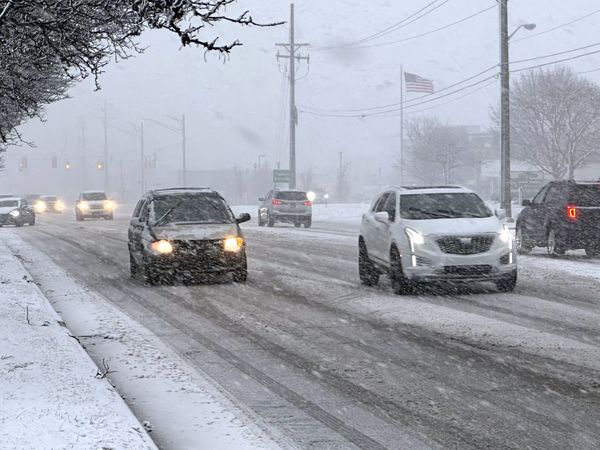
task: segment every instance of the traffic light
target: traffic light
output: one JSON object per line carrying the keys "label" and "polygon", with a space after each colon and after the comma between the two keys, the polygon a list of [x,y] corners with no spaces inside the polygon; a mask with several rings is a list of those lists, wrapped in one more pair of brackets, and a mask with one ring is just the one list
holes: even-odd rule
{"label": "traffic light", "polygon": [[28,160],[26,156],[23,156],[20,161],[19,164],[19,171],[23,171],[23,170],[27,169],[28,165]]}

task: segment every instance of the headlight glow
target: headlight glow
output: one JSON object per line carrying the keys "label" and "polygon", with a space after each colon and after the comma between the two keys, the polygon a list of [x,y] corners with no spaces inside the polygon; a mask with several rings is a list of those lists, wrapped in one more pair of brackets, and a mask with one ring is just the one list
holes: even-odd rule
{"label": "headlight glow", "polygon": [[244,241],[241,237],[229,237],[224,240],[224,250],[227,252],[238,252],[242,249]]}
{"label": "headlight glow", "polygon": [[58,200],[55,204],[55,209],[58,211],[63,211],[65,209],[65,205],[62,201]]}
{"label": "headlight glow", "polygon": [[78,203],[77,207],[81,210],[89,210],[89,203],[85,201],[82,201]]}
{"label": "headlight glow", "polygon": [[505,226],[499,233],[501,241],[509,245],[509,247],[513,247],[512,246],[513,237],[511,231]]}
{"label": "headlight glow", "polygon": [[310,202],[314,202],[316,198],[317,197],[315,192],[311,191],[310,191],[308,192],[307,193],[307,198]]}
{"label": "headlight glow", "polygon": [[42,201],[37,201],[34,206],[35,211],[38,213],[42,213],[46,211],[47,207],[46,203]]}
{"label": "headlight glow", "polygon": [[171,243],[165,240],[160,240],[151,243],[150,247],[153,252],[160,255],[169,254],[173,252],[173,248]]}
{"label": "headlight glow", "polygon": [[110,211],[114,209],[116,205],[115,204],[113,201],[109,200],[108,200],[104,202],[103,206],[105,210],[109,210]]}
{"label": "headlight glow", "polygon": [[16,217],[15,218],[20,216],[20,211],[16,210],[14,210],[9,213],[12,217]]}
{"label": "headlight glow", "polygon": [[406,230],[405,231],[408,237],[411,244],[411,250],[414,251],[414,246],[416,245],[420,245],[424,244],[424,239],[423,235],[419,232],[411,228],[406,228]]}

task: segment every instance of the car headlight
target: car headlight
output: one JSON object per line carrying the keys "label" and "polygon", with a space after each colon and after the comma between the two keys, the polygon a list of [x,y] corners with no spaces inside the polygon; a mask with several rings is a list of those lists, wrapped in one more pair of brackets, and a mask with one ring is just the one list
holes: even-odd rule
{"label": "car headlight", "polygon": [[513,236],[510,230],[505,226],[504,226],[502,230],[499,233],[499,235],[501,242],[508,244],[509,247],[512,248]]}
{"label": "car headlight", "polygon": [[46,203],[42,201],[39,201],[35,203],[34,208],[36,212],[41,213],[45,212],[47,208],[47,207]]}
{"label": "car headlight", "polygon": [[78,209],[82,210],[89,210],[89,206],[88,202],[84,201],[82,201],[77,204]]}
{"label": "car headlight", "polygon": [[104,209],[107,210],[111,211],[115,208],[115,204],[113,201],[109,200],[108,200],[104,202]]}
{"label": "car headlight", "polygon": [[55,203],[55,209],[59,211],[63,211],[65,208],[65,204],[61,201],[60,200]]}
{"label": "car headlight", "polygon": [[405,232],[406,232],[407,236],[409,239],[411,247],[411,251],[415,252],[414,251],[414,246],[424,244],[424,239],[423,235],[419,232],[411,228],[406,228]]}
{"label": "car headlight", "polygon": [[16,210],[14,210],[9,213],[12,217],[16,218],[20,216],[20,211]]}
{"label": "car headlight", "polygon": [[160,255],[170,254],[173,252],[173,248],[172,244],[168,241],[164,240],[160,240],[151,243],[150,247],[153,252]]}
{"label": "car headlight", "polygon": [[244,241],[241,237],[229,237],[224,240],[224,250],[227,252],[238,252],[242,249]]}

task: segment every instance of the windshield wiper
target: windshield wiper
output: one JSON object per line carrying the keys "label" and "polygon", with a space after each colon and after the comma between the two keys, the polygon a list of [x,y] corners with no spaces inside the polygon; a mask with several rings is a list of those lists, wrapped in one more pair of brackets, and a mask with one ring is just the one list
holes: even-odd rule
{"label": "windshield wiper", "polygon": [[431,216],[435,218],[450,218],[451,216],[446,215],[435,212],[417,208],[410,207],[412,208],[409,208],[409,211],[424,214]]}
{"label": "windshield wiper", "polygon": [[159,226],[160,223],[165,219],[177,208],[182,204],[182,201],[179,201],[178,203],[166,211],[159,219],[155,221],[154,226]]}

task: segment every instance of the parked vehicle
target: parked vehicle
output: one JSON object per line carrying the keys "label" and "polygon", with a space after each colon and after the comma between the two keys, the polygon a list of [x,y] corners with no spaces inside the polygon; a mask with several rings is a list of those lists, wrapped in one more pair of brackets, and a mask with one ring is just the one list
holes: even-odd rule
{"label": "parked vehicle", "polygon": [[312,202],[309,200],[305,191],[297,190],[276,190],[269,191],[265,197],[259,198],[258,221],[259,226],[266,226],[273,227],[277,222],[292,223],[297,227],[304,225],[305,228],[310,228],[312,224]]}
{"label": "parked vehicle", "polygon": [[224,198],[214,190],[201,188],[186,188],[184,189],[163,189],[149,192],[139,201],[133,213],[128,234],[128,244],[132,277],[143,276],[149,284],[154,284],[166,278],[171,280],[178,276],[187,279],[194,279],[207,274],[221,274],[232,273],[234,282],[246,282],[247,275],[246,243],[239,224],[250,220],[250,214],[243,214],[236,219]]}
{"label": "parked vehicle", "polygon": [[36,217],[35,212],[25,198],[13,197],[15,198],[0,198],[0,227],[7,225],[14,225],[17,227],[21,227],[27,224],[31,226],[35,225]]}
{"label": "parked vehicle", "polygon": [[114,216],[115,202],[107,197],[106,193],[102,191],[85,191],[80,194],[75,209],[76,217],[77,221],[82,221],[87,218],[103,218],[107,220],[113,220]]}
{"label": "parked vehicle", "polygon": [[523,200],[524,208],[518,217],[516,225],[516,242],[519,253],[524,254],[528,253],[535,247],[545,247],[549,255],[554,257],[564,254],[566,250],[585,249],[587,255],[593,257],[600,256],[600,182],[559,181],[547,183],[532,200]]}
{"label": "parked vehicle", "polygon": [[442,281],[465,282],[493,281],[499,290],[507,292],[515,288],[517,281],[516,252],[511,232],[504,226],[502,212],[493,213],[476,193],[458,187],[398,187],[387,190],[377,197],[368,213],[363,215],[359,241],[359,273],[361,282],[365,285],[372,286],[377,284],[381,274],[389,273],[395,293],[404,294],[411,293],[418,284]]}

